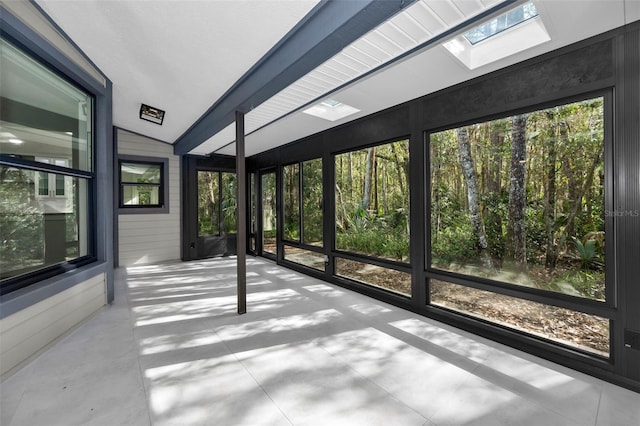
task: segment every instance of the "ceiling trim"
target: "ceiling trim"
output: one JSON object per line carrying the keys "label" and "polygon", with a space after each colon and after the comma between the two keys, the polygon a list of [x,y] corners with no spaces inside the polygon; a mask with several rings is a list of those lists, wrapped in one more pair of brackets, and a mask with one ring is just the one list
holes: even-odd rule
{"label": "ceiling trim", "polygon": [[319,4],[233,86],[174,143],[174,153],[178,155],[186,154],[230,124],[235,120],[235,111],[247,112],[259,105],[332,57],[349,44],[411,4],[417,0],[354,0],[348,1],[324,0]]}

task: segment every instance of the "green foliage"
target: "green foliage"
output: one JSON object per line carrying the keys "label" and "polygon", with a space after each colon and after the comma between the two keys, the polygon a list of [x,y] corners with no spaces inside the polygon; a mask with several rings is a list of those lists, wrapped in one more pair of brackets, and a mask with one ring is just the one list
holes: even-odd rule
{"label": "green foliage", "polygon": [[[431,255],[435,266],[450,271],[480,275],[517,284],[534,286],[583,297],[604,299],[604,163],[603,159],[604,133],[603,99],[600,97],[529,113],[526,122],[526,155],[521,162],[525,168],[526,205],[524,223],[526,261],[516,265],[505,261],[505,254],[513,249],[519,238],[507,239],[506,230],[510,226],[509,203],[513,167],[511,163],[513,130],[510,117],[466,126],[476,178],[483,228],[474,231],[471,226],[468,188],[462,170],[457,129],[452,129],[430,134],[429,145]],[[488,242],[487,249],[483,254],[479,248],[481,236]],[[481,261],[488,251],[491,263]],[[571,240],[574,235],[585,236],[582,240]]]}
{"label": "green foliage", "polygon": [[572,237],[577,251],[580,257],[582,264],[583,269],[588,269],[594,260],[596,256],[597,250],[596,241],[592,239],[586,240],[584,244],[578,238]]}
{"label": "green foliage", "polygon": [[[409,164],[409,150],[408,141],[404,140],[338,155],[335,160],[336,168],[336,247],[341,250],[405,262],[409,262],[409,182],[408,178]],[[365,195],[365,188],[369,189],[370,193]]]}

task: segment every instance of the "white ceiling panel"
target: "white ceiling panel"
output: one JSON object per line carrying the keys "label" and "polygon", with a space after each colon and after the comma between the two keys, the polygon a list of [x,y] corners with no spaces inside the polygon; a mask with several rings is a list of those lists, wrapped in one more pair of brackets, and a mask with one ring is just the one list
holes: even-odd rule
{"label": "white ceiling panel", "polygon": [[[37,0],[37,2],[113,82],[113,114],[114,125],[172,143],[184,132],[224,93],[319,2],[316,0],[253,0],[175,1]],[[140,120],[138,115],[141,102],[167,111],[162,126]]]}

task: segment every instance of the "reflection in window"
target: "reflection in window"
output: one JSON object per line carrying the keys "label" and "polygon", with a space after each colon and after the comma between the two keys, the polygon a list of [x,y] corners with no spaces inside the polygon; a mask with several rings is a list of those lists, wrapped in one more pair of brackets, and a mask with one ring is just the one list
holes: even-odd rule
{"label": "reflection in window", "polygon": [[436,133],[430,135],[430,154],[431,267],[439,269],[598,300],[605,300],[604,191],[604,124],[603,97]]}
{"label": "reflection in window", "polygon": [[[2,279],[8,278],[88,255],[88,221],[87,210],[88,188],[87,179],[37,172],[11,167],[0,166],[0,241],[0,273]],[[55,196],[55,192],[42,196],[36,188],[36,182],[42,179],[43,174],[45,181],[56,181],[58,177],[62,177],[67,189],[66,196]]]}
{"label": "reflection in window", "polygon": [[0,39],[0,62],[2,69],[0,76],[0,85],[2,92],[2,107],[0,111],[0,154],[8,154],[31,161],[57,165],[84,171],[92,171],[92,114],[93,100],[91,96],[62,79],[3,39]]}
{"label": "reflection in window", "polygon": [[440,306],[497,323],[512,328],[575,347],[607,358],[609,354],[609,321],[604,318],[557,307],[463,286],[436,280],[430,280],[430,298],[432,304]]}
{"label": "reflection in window", "polygon": [[341,154],[335,156],[335,170],[336,175],[335,198],[336,249],[404,262],[409,262],[409,144],[408,139],[396,142]]}
{"label": "reflection in window", "polygon": [[120,207],[160,207],[164,205],[162,185],[163,173],[163,164],[122,161],[120,163],[121,191]]}
{"label": "reflection in window", "polygon": [[408,273],[367,263],[360,262],[348,259],[335,257],[335,273],[336,275],[377,287],[407,296],[411,296],[411,275]]}

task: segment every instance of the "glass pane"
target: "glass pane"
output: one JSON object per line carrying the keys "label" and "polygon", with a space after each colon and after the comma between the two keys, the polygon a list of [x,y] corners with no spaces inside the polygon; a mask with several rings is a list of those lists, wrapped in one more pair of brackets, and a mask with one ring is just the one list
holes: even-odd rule
{"label": "glass pane", "polygon": [[121,183],[146,183],[161,184],[162,165],[158,164],[147,164],[137,163],[121,162]]}
{"label": "glass pane", "polygon": [[409,261],[409,147],[408,139],[392,143],[337,155],[335,159],[336,180],[335,195],[336,249],[405,262]]}
{"label": "glass pane", "polygon": [[65,176],[59,175],[55,175],[56,189],[56,196],[64,196],[65,194]]}
{"label": "glass pane", "polygon": [[67,167],[88,171],[92,170],[91,141],[93,102],[92,97],[61,78],[4,40],[0,40],[0,94],[3,104],[0,110],[0,153],[14,155],[28,160],[39,161],[48,158],[64,159]]}
{"label": "glass pane", "polygon": [[392,269],[346,259],[342,258],[335,258],[335,274],[350,279],[405,295],[411,296],[411,275],[403,272]]}
{"label": "glass pane", "polygon": [[222,195],[221,204],[223,220],[223,232],[227,234],[235,234],[237,230],[236,202],[237,196],[236,173],[228,173],[222,172]]}
{"label": "glass pane", "polygon": [[463,34],[464,37],[473,45],[474,45],[497,34],[524,22],[539,15],[533,2],[528,2],[498,16],[493,19],[475,27]]}
{"label": "glass pane", "polygon": [[250,234],[255,234],[257,226],[257,218],[256,195],[256,175],[252,173],[250,176],[250,186],[249,190],[250,204],[250,223],[251,221],[250,230]]}
{"label": "glass pane", "polygon": [[123,206],[160,206],[159,197],[159,186],[152,186],[122,185],[123,197]]}
{"label": "glass pane", "polygon": [[299,221],[300,217],[299,194],[299,164],[294,164],[283,167],[283,183],[284,217],[284,239],[292,241],[300,241],[300,225]]}
{"label": "glass pane", "polygon": [[[39,178],[36,172],[0,166],[0,278],[4,279],[84,256],[88,254],[87,237],[88,187],[86,179],[66,177],[68,188],[64,197],[56,197],[40,196],[36,189],[35,183]],[[54,175],[53,181],[60,175]]]}
{"label": "glass pane", "polygon": [[220,219],[219,184],[220,172],[198,171],[198,236],[211,235],[220,235]]}
{"label": "glass pane", "polygon": [[430,136],[431,210],[431,267],[449,271],[598,300],[605,300],[604,193],[604,121],[603,98],[596,98],[531,113],[436,133]]}
{"label": "glass pane", "polygon": [[276,242],[276,236],[277,232],[276,223],[276,178],[275,173],[268,173],[261,176],[262,196],[262,237],[263,251],[268,253],[275,254],[277,249]]}
{"label": "glass pane", "polygon": [[312,268],[322,271],[326,270],[325,269],[325,263],[323,254],[311,251],[289,246],[284,246],[284,258],[289,261],[297,263]]}
{"label": "glass pane", "polygon": [[323,246],[323,204],[322,159],[316,159],[302,163],[303,195],[303,233],[304,243],[321,247]]}
{"label": "glass pane", "polygon": [[448,308],[551,340],[559,342],[606,357],[609,357],[609,323],[607,319],[583,313],[477,289],[436,280],[430,280],[430,292],[432,304]]}

